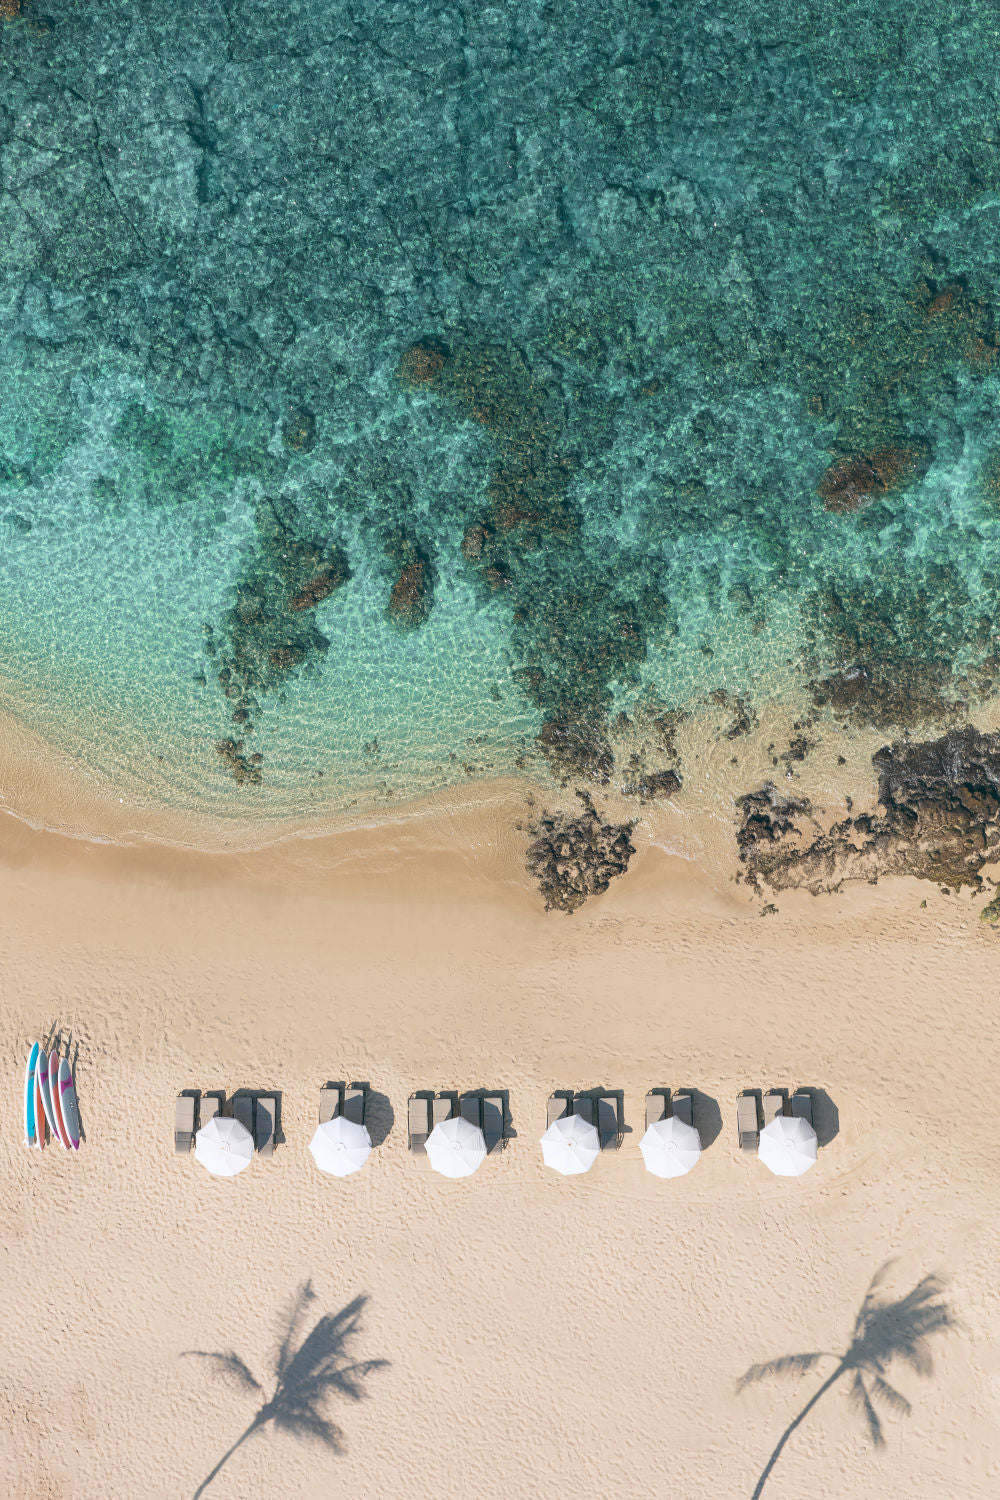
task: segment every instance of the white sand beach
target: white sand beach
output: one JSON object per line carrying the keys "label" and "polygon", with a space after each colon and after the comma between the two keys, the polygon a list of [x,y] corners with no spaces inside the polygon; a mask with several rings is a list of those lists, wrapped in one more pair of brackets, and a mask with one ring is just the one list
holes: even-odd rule
{"label": "white sand beach", "polygon": [[[555,1493],[748,1497],[778,1436],[822,1380],[818,1372],[735,1392],[750,1364],[801,1350],[843,1350],[870,1278],[888,1260],[895,1292],[939,1271],[956,1327],[935,1342],[933,1373],[886,1370],[914,1407],[909,1418],[887,1412],[881,1449],[837,1385],[791,1438],[764,1492],[772,1500],[824,1493],[854,1500],[986,1499],[1000,1493],[1000,1141],[990,1081],[998,1044],[997,937],[976,920],[976,905],[912,881],[786,900],[768,918],[735,887],[726,896],[693,865],[645,845],[627,877],[573,918],[545,914],[523,875],[511,810],[431,816],[408,824],[225,857],[89,844],[0,822],[2,1026],[0,1490],[19,1500],[189,1497],[250,1420],[258,1404],[184,1351],[234,1351],[266,1386],[282,1318],[298,1288],[312,1282],[311,1318],[367,1297],[351,1359],[387,1361],[364,1381],[368,1399],[329,1405],[344,1434],[340,1455],[267,1426],[242,1445],[208,1491],[318,1500],[331,1495],[497,1499]],[[406,1154],[406,1097],[415,1088],[508,1088],[516,1140],[468,1181],[448,1182]],[[229,1182],[172,1153],[173,1096],[183,1087],[280,1090],[284,1145]],[[735,1097],[742,1087],[807,1085],[826,1093],[818,1166],[800,1181],[778,1180],[736,1150]],[[54,1026],[73,1039],[85,1143],[78,1157],[21,1147],[21,1079],[28,1046]],[[538,1142],[552,1088],[622,1088],[628,1132],[623,1147],[574,1180],[543,1170]],[[322,1082],[361,1078],[392,1104],[393,1126],[362,1172],[341,1182],[318,1173],[307,1151]],[[645,1173],[638,1149],[646,1088],[690,1084],[719,1106],[721,1128],[688,1178],[664,1183]]]}

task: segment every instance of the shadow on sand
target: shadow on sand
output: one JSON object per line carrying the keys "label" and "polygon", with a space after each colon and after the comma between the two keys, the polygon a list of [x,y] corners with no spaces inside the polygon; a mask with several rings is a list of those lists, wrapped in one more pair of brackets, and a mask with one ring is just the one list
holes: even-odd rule
{"label": "shadow on sand", "polygon": [[884,1444],[882,1420],[876,1409],[876,1403],[898,1415],[909,1415],[910,1402],[884,1378],[887,1366],[898,1361],[924,1378],[932,1373],[931,1339],[956,1325],[947,1303],[942,1299],[943,1283],[939,1276],[927,1275],[905,1296],[895,1299],[883,1297],[880,1289],[893,1262],[888,1262],[874,1275],[856,1318],[851,1342],[844,1352],[815,1351],[784,1356],[749,1368],[737,1383],[737,1392],[767,1377],[806,1374],[825,1361],[834,1361],[830,1373],[785,1429],[772,1452],[754,1490],[752,1500],[758,1500],[788,1439],[820,1400],[839,1380],[846,1379],[849,1402],[864,1418],[874,1446]]}
{"label": "shadow on sand", "polygon": [[296,1438],[317,1442],[335,1454],[343,1451],[343,1430],[324,1411],[328,1401],[339,1396],[357,1402],[367,1395],[364,1383],[373,1372],[387,1365],[385,1360],[354,1362],[347,1358],[348,1347],[360,1333],[360,1318],[367,1299],[359,1296],[337,1313],[323,1315],[303,1337],[306,1314],[315,1297],[309,1282],[299,1288],[285,1323],[273,1365],[274,1392],[267,1398],[263,1387],[236,1352],[185,1351],[185,1356],[207,1361],[215,1372],[243,1391],[262,1399],[254,1418],[197,1488],[193,1500],[198,1500],[240,1446],[256,1432],[270,1424]]}

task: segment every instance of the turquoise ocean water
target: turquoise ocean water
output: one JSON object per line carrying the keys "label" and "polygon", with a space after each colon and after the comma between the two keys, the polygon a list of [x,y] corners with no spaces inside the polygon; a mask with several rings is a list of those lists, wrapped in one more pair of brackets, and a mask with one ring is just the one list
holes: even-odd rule
{"label": "turquoise ocean water", "polygon": [[671,724],[722,695],[748,717],[775,700],[823,722],[896,733],[960,716],[991,695],[1000,668],[997,593],[1000,583],[1000,25],[995,6],[626,3],[467,6],[222,3],[198,6],[27,0],[0,32],[0,707],[134,795],[266,830],[303,818],[365,817],[422,793],[517,769],[618,786],[670,764]]}

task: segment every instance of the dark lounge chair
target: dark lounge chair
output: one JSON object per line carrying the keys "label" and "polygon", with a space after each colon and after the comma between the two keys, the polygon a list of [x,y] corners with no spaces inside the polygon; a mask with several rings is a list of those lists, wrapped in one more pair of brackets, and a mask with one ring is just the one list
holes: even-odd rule
{"label": "dark lounge chair", "polygon": [[426,1142],[431,1130],[431,1102],[426,1095],[415,1094],[408,1100],[408,1123],[409,1149],[412,1154],[426,1155]]}
{"label": "dark lounge chair", "polygon": [[177,1098],[175,1106],[174,1146],[176,1155],[190,1152],[194,1141],[195,1125],[196,1101],[192,1094],[180,1094]]}
{"label": "dark lounge chair", "polygon": [[756,1096],[750,1092],[739,1095],[737,1102],[737,1122],[739,1146],[743,1152],[755,1152],[759,1144],[759,1120]]}
{"label": "dark lounge chair", "polygon": [[255,1100],[255,1141],[257,1152],[261,1157],[270,1158],[274,1153],[277,1110],[277,1100],[275,1096],[261,1096]]}

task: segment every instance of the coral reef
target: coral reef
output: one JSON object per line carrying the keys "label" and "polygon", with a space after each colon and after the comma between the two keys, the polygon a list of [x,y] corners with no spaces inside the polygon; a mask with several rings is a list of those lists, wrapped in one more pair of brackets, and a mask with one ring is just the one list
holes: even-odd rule
{"label": "coral reef", "polygon": [[569,914],[579,909],[589,897],[607,890],[612,879],[625,873],[635,849],[630,838],[634,823],[613,824],[602,822],[588,793],[578,790],[576,794],[581,804],[581,811],[575,815],[565,812],[543,812],[530,829],[531,838],[526,857],[527,868],[536,880],[545,902],[545,910],[559,910]]}
{"label": "coral reef", "polygon": [[[329,640],[316,625],[313,611],[351,577],[345,552],[336,542],[308,537],[297,531],[294,508],[266,499],[257,512],[257,546],[248,552],[247,565],[235,588],[235,601],[223,618],[220,633],[207,623],[205,649],[217,668],[217,681],[232,705],[232,720],[248,734],[253,732],[262,699],[277,692],[289,677],[306,664],[320,660],[328,650]],[[243,741],[223,740],[216,749],[239,785],[260,785],[263,754],[242,755]]]}

